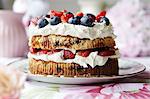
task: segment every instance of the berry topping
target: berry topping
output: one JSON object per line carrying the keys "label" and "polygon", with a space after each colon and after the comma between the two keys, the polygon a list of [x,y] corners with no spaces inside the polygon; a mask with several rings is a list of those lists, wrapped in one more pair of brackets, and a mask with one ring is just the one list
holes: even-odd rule
{"label": "berry topping", "polygon": [[78,12],[77,14],[76,12],[76,16],[83,17],[84,14],[82,12]]}
{"label": "berry topping", "polygon": [[29,50],[32,54],[34,54],[38,52],[38,49],[30,47]]}
{"label": "berry topping", "polygon": [[62,50],[60,49],[56,49],[54,50],[48,51],[47,54],[50,55],[55,54],[53,53],[59,52]]}
{"label": "berry topping", "polygon": [[73,17],[69,19],[68,22],[68,23],[78,25],[80,24],[80,18],[78,17]]}
{"label": "berry topping", "polygon": [[49,18],[50,18],[50,15],[48,14],[44,17]]}
{"label": "berry topping", "polygon": [[68,22],[69,18],[74,17],[74,16],[71,12],[67,12],[61,16],[61,20],[64,22]]}
{"label": "berry topping", "polygon": [[68,10],[63,10],[63,13],[66,13],[67,11]]}
{"label": "berry topping", "polygon": [[100,21],[100,23],[104,23],[103,22],[108,26],[110,23],[109,19],[106,17],[102,17]]}
{"label": "berry topping", "polygon": [[61,16],[61,21],[66,23],[67,22],[69,18],[68,18],[64,15]]}
{"label": "berry topping", "polygon": [[106,11],[103,11],[99,13],[96,17],[97,22],[99,22],[103,16],[104,17],[106,15]]}
{"label": "berry topping", "polygon": [[105,16],[106,15],[106,11],[103,11],[101,12],[96,16]]}
{"label": "berry topping", "polygon": [[75,16],[70,12],[66,12],[66,17],[70,18]]}
{"label": "berry topping", "polygon": [[41,21],[40,19],[38,23],[40,24],[38,24],[39,28],[42,28],[49,24],[49,22],[45,19],[41,19]]}
{"label": "berry topping", "polygon": [[96,18],[93,14],[88,13],[84,16],[87,16],[93,20],[93,22],[94,22]]}
{"label": "berry topping", "polygon": [[94,26],[93,21],[94,23],[93,19],[87,16],[83,16],[81,19],[81,25],[87,26],[90,27]]}
{"label": "berry topping", "polygon": [[75,53],[74,55],[71,51],[67,50],[64,50],[63,57],[65,59],[74,59],[75,57]]}
{"label": "berry topping", "polygon": [[60,17],[56,16],[52,16],[50,19],[50,24],[52,25],[56,25],[60,23],[61,23],[61,21]]}
{"label": "berry topping", "polygon": [[42,50],[38,53],[43,54],[47,54],[48,52],[48,50]]}
{"label": "berry topping", "polygon": [[63,14],[63,12],[55,11],[56,10],[51,10],[51,14],[54,16],[56,16],[61,17]]}
{"label": "berry topping", "polygon": [[115,54],[115,51],[110,50],[112,51],[108,50],[106,51],[100,51],[99,50],[98,55],[103,56],[110,56]]}
{"label": "berry topping", "polygon": [[82,50],[84,51],[79,51],[78,54],[79,55],[83,57],[88,57],[89,55],[92,51],[93,50]]}

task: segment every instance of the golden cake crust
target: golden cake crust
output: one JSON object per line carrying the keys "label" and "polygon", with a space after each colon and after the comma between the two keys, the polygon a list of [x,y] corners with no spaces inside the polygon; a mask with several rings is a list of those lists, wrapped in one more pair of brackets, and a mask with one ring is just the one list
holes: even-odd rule
{"label": "golden cake crust", "polygon": [[97,66],[93,68],[90,67],[90,66],[86,68],[82,68],[84,67],[77,65],[79,64],[71,63],[58,63],[50,61],[37,60],[32,58],[30,58],[29,61],[29,71],[33,74],[49,75],[58,76],[73,77],[77,76],[75,77],[96,77],[105,76],[103,75],[107,76],[118,75],[118,69],[119,71],[118,63],[118,59],[116,58],[112,59],[108,59],[108,60],[104,66]]}
{"label": "golden cake crust", "polygon": [[91,49],[95,48],[108,47],[113,47],[115,46],[115,42],[113,38],[112,37],[98,38],[93,40],[87,39],[82,39],[75,37],[67,36],[53,35],[49,35],[45,36],[37,35],[38,36],[34,36],[30,39],[29,46],[33,48],[38,48],[47,50],[58,49],[62,49],[67,48],[76,50],[80,50]]}

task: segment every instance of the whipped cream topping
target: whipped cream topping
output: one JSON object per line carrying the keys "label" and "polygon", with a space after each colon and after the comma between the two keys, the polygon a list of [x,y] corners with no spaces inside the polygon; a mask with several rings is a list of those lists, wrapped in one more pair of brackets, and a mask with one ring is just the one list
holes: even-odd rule
{"label": "whipped cream topping", "polygon": [[51,34],[62,35],[68,36],[67,35],[80,38],[88,38],[92,40],[98,38],[111,37],[115,38],[116,37],[113,33],[113,29],[111,24],[108,26],[107,27],[105,23],[93,23],[96,24],[92,27],[88,27],[80,25],[75,25],[67,23],[60,23],[57,25],[52,25],[48,24],[48,25],[42,28],[38,28],[38,26],[36,26],[33,24],[30,25],[28,30],[30,39],[32,36],[39,35],[43,35],[43,36]]}
{"label": "whipped cream topping", "polygon": [[93,68],[98,65],[98,66],[102,66],[107,62],[108,58],[119,58],[120,55],[118,49],[115,54],[116,55],[108,56],[101,56],[97,55],[98,51],[92,52],[90,53],[88,57],[83,57],[76,54],[75,58],[73,59],[68,59],[64,60],[62,57],[63,55],[63,51],[58,52],[51,55],[45,54],[38,54],[40,53],[34,54],[28,53],[28,57],[30,57],[38,60],[41,59],[39,60],[50,61],[58,62],[67,63],[74,63],[79,64],[79,65],[84,67],[88,67],[87,64],[88,64]]}

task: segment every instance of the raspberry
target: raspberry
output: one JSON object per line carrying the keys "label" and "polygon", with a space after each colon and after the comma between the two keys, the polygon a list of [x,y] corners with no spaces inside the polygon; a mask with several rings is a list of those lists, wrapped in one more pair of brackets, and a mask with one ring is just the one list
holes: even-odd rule
{"label": "raspberry", "polygon": [[100,51],[99,50],[98,55],[103,56],[110,56],[115,54],[115,51],[111,50],[112,51],[108,50],[106,51]]}
{"label": "raspberry", "polygon": [[69,18],[74,17],[74,15],[70,12],[66,12],[61,16],[61,20],[64,22],[68,22]]}
{"label": "raspberry", "polygon": [[104,11],[100,12],[96,17],[96,20],[99,22],[103,16],[104,17],[106,15],[106,11]]}
{"label": "raspberry", "polygon": [[83,17],[84,14],[82,12],[78,12],[77,11],[76,16]]}
{"label": "raspberry", "polygon": [[64,22],[68,22],[69,18],[68,18],[64,15],[61,16],[61,21]]}
{"label": "raspberry", "polygon": [[106,15],[106,11],[103,11],[101,12],[96,16],[105,16]]}
{"label": "raspberry", "polygon": [[100,22],[101,18],[103,17],[101,16],[97,16],[96,18],[97,22]]}
{"label": "raspberry", "polygon": [[63,12],[55,11],[56,10],[51,10],[51,14],[54,16],[56,16],[61,17],[63,14]]}
{"label": "raspberry", "polygon": [[66,59],[74,59],[75,57],[75,53],[74,55],[71,51],[67,50],[64,50],[63,58]]}
{"label": "raspberry", "polygon": [[92,51],[93,50],[82,50],[84,51],[79,51],[78,54],[79,55],[83,57],[88,57],[89,55]]}

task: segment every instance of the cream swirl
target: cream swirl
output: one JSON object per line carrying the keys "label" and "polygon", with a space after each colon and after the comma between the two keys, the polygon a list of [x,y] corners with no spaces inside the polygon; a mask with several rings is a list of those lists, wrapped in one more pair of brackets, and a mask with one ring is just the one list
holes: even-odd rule
{"label": "cream swirl", "polygon": [[88,38],[92,40],[98,38],[111,37],[115,38],[116,37],[113,32],[113,29],[111,24],[108,26],[105,25],[105,23],[93,23],[96,24],[92,27],[88,27],[80,25],[76,25],[65,23],[60,23],[57,25],[48,25],[42,28],[37,28],[39,27],[32,24],[30,25],[28,30],[29,34],[29,37],[31,37],[35,35],[47,35],[51,34],[62,35],[68,36],[67,35],[80,38]]}
{"label": "cream swirl", "polygon": [[68,59],[64,60],[62,57],[63,53],[63,51],[58,52],[51,55],[45,54],[38,54],[40,53],[34,54],[28,53],[28,57],[35,58],[33,59],[38,59],[46,61],[62,62],[63,63],[74,63],[79,64],[79,65],[84,67],[88,67],[87,63],[88,64],[93,68],[98,65],[98,66],[102,66],[107,62],[108,58],[119,58],[120,55],[118,50],[117,50],[115,55],[109,56],[105,56],[105,57],[97,55],[98,51],[92,52],[90,53],[88,57],[81,57],[83,56],[76,55],[74,59]]}

